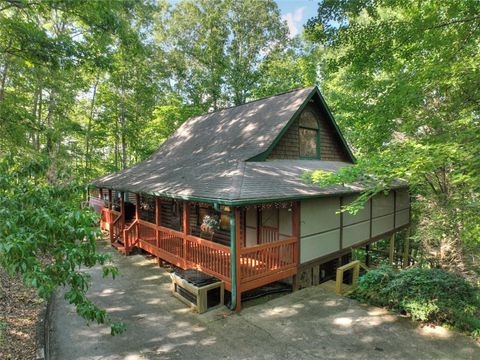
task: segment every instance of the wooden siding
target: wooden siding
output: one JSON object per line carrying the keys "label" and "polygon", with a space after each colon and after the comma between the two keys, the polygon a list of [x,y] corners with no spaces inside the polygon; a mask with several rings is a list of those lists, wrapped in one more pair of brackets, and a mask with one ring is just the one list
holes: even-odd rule
{"label": "wooden siding", "polygon": [[395,190],[386,195],[378,194],[354,215],[346,213],[337,214],[341,203],[346,204],[355,199],[352,195],[343,198],[335,197],[305,200],[301,202],[301,222],[300,255],[302,264],[342,252],[347,251],[351,248],[382,237],[408,225],[409,221],[409,195],[407,190]]}
{"label": "wooden siding", "polygon": [[[320,159],[323,160],[350,162],[349,158],[346,151],[343,147],[341,140],[334,127],[326,118],[326,117],[317,110],[317,106],[309,103],[303,111],[300,117],[313,117],[318,121],[319,125],[320,151]],[[282,159],[300,159],[299,134],[299,121],[297,118],[287,130],[272,151],[267,160]]]}

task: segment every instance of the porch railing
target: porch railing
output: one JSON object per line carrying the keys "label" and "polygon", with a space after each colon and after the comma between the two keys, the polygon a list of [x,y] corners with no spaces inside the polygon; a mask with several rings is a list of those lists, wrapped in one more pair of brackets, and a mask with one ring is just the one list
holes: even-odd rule
{"label": "porch railing", "polygon": [[123,230],[123,236],[125,252],[127,254],[129,253],[132,247],[136,245],[139,240],[138,233],[139,233],[138,228],[138,222],[136,219],[135,221],[131,223],[128,227]]}
{"label": "porch railing", "polygon": [[227,281],[230,279],[230,265],[231,259],[229,247],[193,236],[187,236],[186,240],[186,259],[187,265],[198,268],[200,270],[208,273],[222,280]]}
{"label": "porch railing", "polygon": [[275,242],[279,240],[279,231],[278,229],[274,227],[273,227],[264,226],[260,227],[260,241],[262,244],[267,243]]}
{"label": "porch railing", "polygon": [[246,282],[254,280],[267,275],[273,272],[277,272],[289,269],[296,266],[296,258],[297,260],[296,250],[297,238],[290,238],[285,240],[268,243],[251,247],[242,248],[240,252],[241,275],[242,281]]}
{"label": "porch railing", "polygon": [[121,214],[121,213],[111,210],[110,213],[111,220],[112,222],[110,223],[111,229],[112,228],[110,232],[111,236],[111,240],[112,242],[116,241],[120,241],[123,237],[123,233],[124,227],[123,220]]}
{"label": "porch railing", "polygon": [[[123,231],[123,237],[126,253],[129,253],[133,246],[137,246],[171,263],[183,268],[194,268],[225,281],[228,287],[231,281],[231,255],[229,247],[190,235],[186,235],[182,232],[156,225],[143,220],[136,220]],[[296,268],[297,251],[297,239],[293,237],[289,239],[271,242],[251,247],[240,248],[240,280],[242,284],[260,283],[269,277],[286,270],[292,270]],[[114,232],[115,227],[111,227]]]}
{"label": "porch railing", "polygon": [[100,213],[101,218],[100,219],[100,226],[102,230],[109,230],[110,216],[110,210],[107,208],[103,208]]}

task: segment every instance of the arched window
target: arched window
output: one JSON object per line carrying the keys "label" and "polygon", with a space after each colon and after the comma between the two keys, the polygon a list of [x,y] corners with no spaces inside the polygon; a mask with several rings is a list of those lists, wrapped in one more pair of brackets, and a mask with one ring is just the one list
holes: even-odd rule
{"label": "arched window", "polygon": [[319,127],[318,122],[314,113],[310,111],[304,111],[300,117],[299,126],[299,138],[300,158],[309,159],[320,159],[320,148],[319,131]]}

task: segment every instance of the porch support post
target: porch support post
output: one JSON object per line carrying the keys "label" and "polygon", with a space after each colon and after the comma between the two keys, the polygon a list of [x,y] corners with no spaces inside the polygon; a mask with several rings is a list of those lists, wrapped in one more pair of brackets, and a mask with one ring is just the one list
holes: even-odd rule
{"label": "porch support post", "polygon": [[365,247],[365,263],[367,267],[370,266],[370,244],[367,244]]}
{"label": "porch support post", "polygon": [[394,261],[395,247],[395,243],[396,233],[392,234],[390,238],[389,251],[389,261],[392,267],[393,266],[395,265]]}
{"label": "porch support post", "polygon": [[[159,197],[155,197],[155,218],[156,228],[155,232],[156,238],[156,244],[157,248],[159,248],[160,236],[160,232],[158,228],[160,226],[161,220],[160,222],[161,212],[161,201]],[[160,256],[159,258],[158,256],[157,261],[157,262],[160,267],[161,261]]]}
{"label": "porch support post", "polygon": [[242,242],[241,233],[241,219],[240,221],[241,214],[239,206],[234,208],[235,222],[235,237],[234,241],[235,245],[235,259],[236,267],[235,265],[236,270],[235,274],[236,278],[236,304],[235,311],[239,312],[241,309],[241,265],[240,261],[241,253],[241,246]]}
{"label": "porch support post", "polygon": [[102,188],[98,188],[99,190],[99,192],[98,197],[103,200],[103,189]]}
{"label": "porch support post", "polygon": [[406,231],[405,238],[403,256],[403,262],[402,267],[405,268],[409,266],[409,254],[410,248],[409,250],[410,234],[410,227],[408,227]]}
{"label": "porch support post", "polygon": [[121,192],[120,205],[120,206],[121,225],[122,233],[125,226],[125,207],[124,192]]}
{"label": "porch support post", "polygon": [[187,237],[189,234],[189,202],[184,200],[183,205],[183,227],[182,225],[183,231],[183,247],[184,251],[183,256],[184,254],[184,258],[185,268],[187,261],[188,257],[187,244]]}
{"label": "porch support post", "polygon": [[127,244],[127,242],[125,232],[125,193],[122,191],[120,194],[120,230],[118,235],[123,238],[123,245],[125,248],[125,255],[128,255],[129,249],[129,244]]}
{"label": "porch support post", "polygon": [[239,262],[239,253],[236,253],[238,249],[236,235],[237,237],[236,222],[237,207],[232,207],[230,213],[230,263],[231,271],[230,275],[231,281],[231,302],[230,309],[232,310],[239,311],[241,307],[241,296],[239,284],[237,284],[239,268],[238,270]]}
{"label": "porch support post", "polygon": [[112,191],[110,188],[108,191],[109,203],[108,207],[110,211],[111,209],[112,211],[113,205],[113,200]]}
{"label": "porch support post", "polygon": [[113,226],[112,211],[111,213],[112,207],[112,191],[110,188],[108,191],[108,209],[110,210],[108,213],[109,232],[109,235],[111,243],[113,243]]}
{"label": "porch support post", "polygon": [[135,213],[135,217],[137,221],[140,219],[140,195],[138,194],[136,194],[136,200]]}
{"label": "porch support post", "polygon": [[[296,237],[297,241],[294,247],[294,251],[293,256],[298,270],[300,263],[300,203],[297,201],[292,204],[292,236]],[[294,274],[292,281],[292,285],[293,291],[297,291],[299,286],[298,281],[298,276]]]}

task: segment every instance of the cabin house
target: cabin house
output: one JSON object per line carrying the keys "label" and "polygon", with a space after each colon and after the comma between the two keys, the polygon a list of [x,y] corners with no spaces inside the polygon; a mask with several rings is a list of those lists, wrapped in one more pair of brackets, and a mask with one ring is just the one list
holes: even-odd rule
{"label": "cabin house", "polygon": [[346,261],[353,248],[364,246],[388,237],[409,226],[410,210],[408,187],[400,182],[387,194],[376,195],[358,214],[338,213],[339,207],[351,201],[363,189],[358,185],[348,185],[325,187],[307,183],[301,178],[304,171],[320,169],[333,172],[354,163],[355,159],[317,87],[309,87],[261,99],[189,119],[148,159],[124,170],[101,177],[91,183],[89,203],[102,214],[101,227],[109,231],[112,244],[127,255],[135,246],[182,269],[193,268],[221,280],[231,295],[231,308],[240,309],[242,293],[279,280],[290,281],[296,288],[305,274],[316,273],[316,283],[331,277],[335,267]]}

